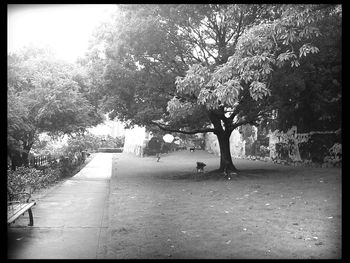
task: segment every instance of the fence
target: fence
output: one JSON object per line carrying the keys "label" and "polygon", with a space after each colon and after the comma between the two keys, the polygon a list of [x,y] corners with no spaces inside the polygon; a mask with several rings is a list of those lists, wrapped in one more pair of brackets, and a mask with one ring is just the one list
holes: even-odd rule
{"label": "fence", "polygon": [[44,156],[40,156],[32,157],[29,159],[29,166],[32,167],[36,167],[43,166],[49,164],[52,159],[52,157],[48,155]]}

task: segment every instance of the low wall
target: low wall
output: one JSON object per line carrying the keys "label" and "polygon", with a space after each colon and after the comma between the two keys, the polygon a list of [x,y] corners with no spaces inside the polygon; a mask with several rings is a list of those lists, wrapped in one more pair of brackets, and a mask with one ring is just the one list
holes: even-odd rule
{"label": "low wall", "polygon": [[[270,160],[274,160],[278,162],[285,161],[296,163],[304,162],[305,163],[316,162],[320,163],[327,162],[330,164],[341,166],[341,160],[342,156],[341,147],[341,130],[333,131],[315,131],[307,133],[297,133],[297,127],[293,126],[288,132],[271,131],[265,136],[269,138],[268,151],[269,149],[269,157],[265,155],[264,150],[267,148],[260,147],[260,143],[263,139],[266,144],[264,137],[259,140],[258,139],[256,126],[252,126],[254,130],[249,137],[245,137],[246,141],[237,128],[232,133],[230,139],[230,148],[231,156],[237,158],[248,158]],[[216,135],[212,133],[208,133],[204,135],[205,143],[205,150],[216,155],[220,155],[219,143]],[[276,143],[278,147],[284,147],[279,150],[279,156],[276,151]],[[328,136],[326,139],[319,136]]]}
{"label": "low wall", "polygon": [[204,137],[205,141],[205,150],[209,152],[210,153],[217,155],[220,155],[220,152],[219,143],[216,135],[212,133],[206,133]]}
{"label": "low wall", "polygon": [[123,149],[123,152],[136,154],[138,156],[143,156],[143,150],[146,145],[146,131],[144,127],[134,127],[133,129],[129,129],[125,130],[125,141]]}

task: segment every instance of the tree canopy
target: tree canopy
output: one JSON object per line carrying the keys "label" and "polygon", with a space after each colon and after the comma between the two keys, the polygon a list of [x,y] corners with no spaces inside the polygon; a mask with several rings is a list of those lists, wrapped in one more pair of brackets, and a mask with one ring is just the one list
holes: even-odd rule
{"label": "tree canopy", "polygon": [[75,66],[57,60],[47,51],[42,49],[28,48],[17,54],[10,54],[8,57],[8,150],[11,157],[17,156],[17,165],[26,164],[26,158],[34,142],[35,137],[42,132],[46,132],[52,135],[70,134],[84,131],[86,127],[92,126],[102,121],[101,114],[91,104],[81,91],[82,87],[73,78],[79,76],[78,72]]}
{"label": "tree canopy", "polygon": [[299,132],[322,131],[333,131],[341,128],[342,87],[342,18],[340,9],[332,14],[325,17],[317,22],[317,26],[322,34],[318,37],[310,40],[319,49],[318,53],[306,57],[302,56],[299,68],[285,68],[275,72],[271,86],[271,90],[278,117],[273,120],[266,120],[272,124],[272,129],[277,128],[281,130],[287,130],[293,125],[297,126]]}
{"label": "tree canopy", "polygon": [[333,5],[280,5],[235,4],[225,5],[122,5],[120,14],[115,18],[115,23],[102,25],[97,32],[94,47],[102,47],[100,57],[104,63],[102,91],[105,97],[103,103],[105,111],[112,111],[111,115],[129,123],[148,126],[154,125],[167,131],[191,134],[202,132],[213,132],[218,136],[221,153],[221,170],[228,165],[230,169],[235,170],[229,151],[229,138],[232,131],[243,124],[257,124],[270,117],[280,108],[282,99],[275,96],[274,91],[278,89],[278,79],[285,71],[289,77],[298,75],[298,67],[304,64],[308,57],[319,53],[318,38],[324,34],[326,20],[341,16],[341,6]]}

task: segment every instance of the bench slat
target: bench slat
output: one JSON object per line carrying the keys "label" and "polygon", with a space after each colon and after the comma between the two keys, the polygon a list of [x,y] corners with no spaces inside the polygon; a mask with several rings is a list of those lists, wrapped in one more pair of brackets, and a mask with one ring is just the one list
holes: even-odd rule
{"label": "bench slat", "polygon": [[8,213],[8,224],[12,223],[14,221],[20,216],[28,210],[37,203],[33,202],[30,202],[32,203],[23,203],[20,207],[20,209],[16,209],[15,212],[16,213],[9,213],[9,210]]}
{"label": "bench slat", "polygon": [[10,215],[17,213],[15,212],[19,210],[20,210],[26,206],[28,204],[26,203],[19,203],[17,204],[16,204],[8,206],[8,218],[10,213]]}

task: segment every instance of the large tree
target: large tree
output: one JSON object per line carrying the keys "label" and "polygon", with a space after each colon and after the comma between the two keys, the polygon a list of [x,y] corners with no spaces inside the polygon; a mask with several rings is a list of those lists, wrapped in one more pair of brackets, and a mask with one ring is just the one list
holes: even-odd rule
{"label": "large tree", "polygon": [[236,170],[231,158],[229,140],[232,130],[244,124],[255,124],[270,114],[275,107],[272,103],[270,88],[275,72],[286,67],[296,67],[301,64],[299,58],[310,53],[315,53],[319,50],[310,42],[320,34],[317,22],[334,13],[339,7],[328,5],[243,5],[159,5],[122,6],[122,11],[116,18],[115,23],[103,25],[98,32],[96,44],[103,45],[106,57],[105,64],[103,89],[106,93],[105,109],[122,120],[141,125],[155,125],[163,130],[188,134],[211,132],[217,135],[221,153],[220,170]]}
{"label": "large tree", "polygon": [[41,49],[31,47],[23,50],[17,54],[10,54],[8,57],[8,111],[7,115],[8,123],[8,154],[12,161],[12,168],[23,165],[28,165],[28,155],[36,137],[42,132],[47,132],[52,135],[57,135],[70,134],[84,131],[86,127],[94,125],[102,121],[102,117],[84,96],[78,83],[72,79],[79,76],[74,66],[64,62],[56,60],[51,53]]}

